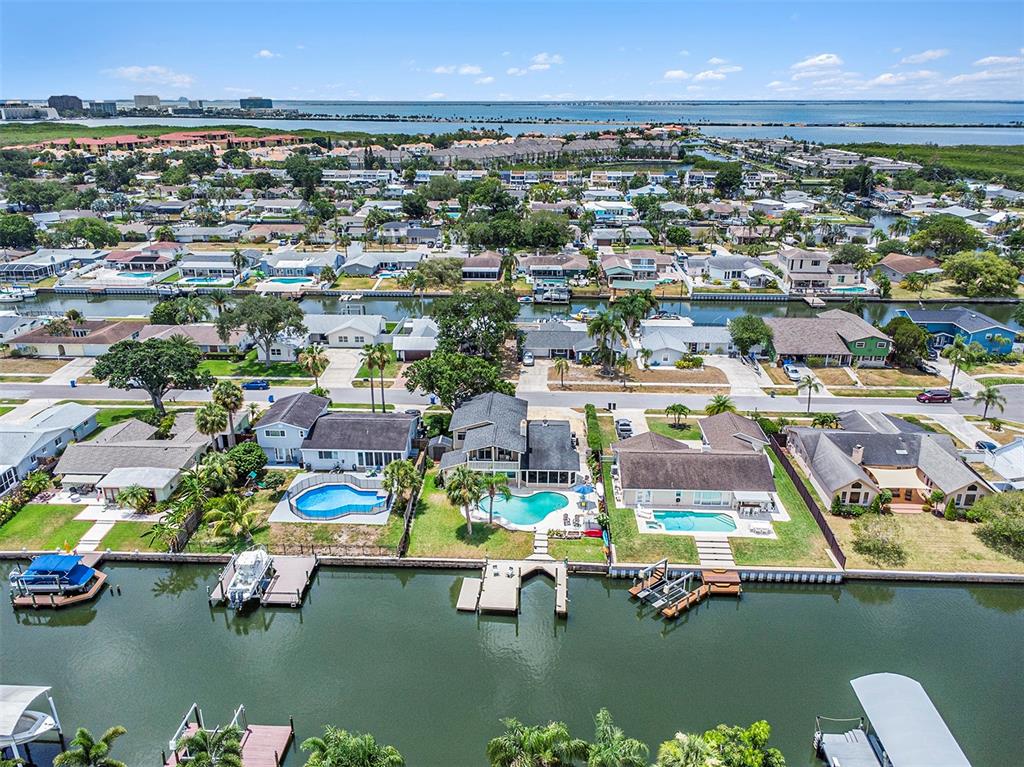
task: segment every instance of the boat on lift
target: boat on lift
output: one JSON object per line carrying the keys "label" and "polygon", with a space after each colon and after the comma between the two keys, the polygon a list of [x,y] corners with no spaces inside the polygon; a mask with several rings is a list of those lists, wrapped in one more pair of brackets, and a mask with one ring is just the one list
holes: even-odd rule
{"label": "boat on lift", "polygon": [[[56,733],[63,751],[64,743],[60,722],[49,686],[29,686],[0,684],[0,761],[9,756],[14,759],[23,759],[28,757],[27,747],[23,754],[20,746],[39,741],[50,733]],[[44,694],[49,704],[49,712],[32,710],[28,708],[35,700]]]}
{"label": "boat on lift", "polygon": [[257,547],[238,554],[235,560],[235,571],[230,581],[227,594],[229,606],[237,611],[241,611],[251,602],[260,598],[265,591],[273,576],[273,560],[263,547]]}

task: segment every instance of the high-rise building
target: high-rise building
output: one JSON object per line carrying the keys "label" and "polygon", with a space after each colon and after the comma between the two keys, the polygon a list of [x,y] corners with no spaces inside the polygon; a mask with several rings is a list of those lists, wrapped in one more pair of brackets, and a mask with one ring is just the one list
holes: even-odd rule
{"label": "high-rise building", "polygon": [[160,101],[160,97],[156,95],[134,95],[134,105],[136,109],[155,108],[159,108],[161,103]]}
{"label": "high-rise building", "polygon": [[204,109],[204,104],[202,100],[188,100],[188,108],[191,110],[200,110],[200,111]]}
{"label": "high-rise building", "polygon": [[79,97],[71,95],[55,95],[49,97],[47,102],[49,107],[56,109],[58,113],[65,112],[79,112],[83,111],[83,102]]}
{"label": "high-rise building", "polygon": [[240,109],[269,109],[273,108],[273,103],[271,99],[260,97],[250,97],[240,99]]}
{"label": "high-rise building", "polygon": [[106,116],[116,116],[117,112],[117,105],[116,101],[109,100],[105,101],[99,101],[95,100],[90,103],[89,110],[91,114]]}
{"label": "high-rise building", "polygon": [[54,120],[59,118],[57,111],[51,107],[30,105],[24,102],[8,101],[0,104],[0,121],[35,120]]}

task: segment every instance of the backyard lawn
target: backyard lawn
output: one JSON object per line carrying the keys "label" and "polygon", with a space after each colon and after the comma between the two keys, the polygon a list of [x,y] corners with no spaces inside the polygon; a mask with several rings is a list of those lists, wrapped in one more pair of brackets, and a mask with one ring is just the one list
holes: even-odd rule
{"label": "backyard lawn", "polygon": [[426,474],[417,512],[414,519],[408,555],[412,557],[450,557],[480,559],[486,558],[523,559],[533,552],[533,537],[531,533],[509,531],[499,526],[491,526],[481,523],[474,523],[472,536],[467,534],[464,513],[449,502],[443,490],[436,485],[436,469]]}
{"label": "backyard lawn", "polygon": [[0,550],[52,550],[66,546],[74,547],[93,523],[88,521],[75,521],[74,517],[84,509],[85,505],[27,504],[10,520],[0,528]]}
{"label": "backyard lawn", "polygon": [[610,518],[611,540],[615,547],[616,561],[647,564],[666,558],[673,564],[697,564],[699,560],[694,540],[691,536],[676,536],[640,533],[637,527],[635,516],[631,509],[619,508],[615,502],[609,468],[605,463],[604,470],[605,497]]}
{"label": "backyard lawn", "polygon": [[571,540],[553,538],[549,538],[549,553],[555,559],[560,561],[566,559],[575,562],[605,563],[607,561],[603,550],[604,546],[602,538],[585,538]]}
{"label": "backyard lawn", "polygon": [[208,372],[217,377],[286,378],[309,378],[309,374],[295,362],[273,362],[268,366],[260,359],[258,350],[253,350],[248,352],[242,361],[236,362],[221,359],[211,360],[205,360],[199,364],[200,370]]}
{"label": "backyard lawn", "polygon": [[360,290],[371,289],[377,281],[377,277],[368,277],[346,276],[342,275],[330,287],[337,290]]}
{"label": "backyard lawn", "polygon": [[141,535],[153,526],[150,522],[121,521],[114,524],[113,528],[104,536],[98,548],[102,550],[108,549],[115,551],[166,552],[166,547],[159,541],[155,541],[151,538],[142,538]]}
{"label": "backyard lawn", "polygon": [[[97,429],[85,439],[93,439],[105,429],[120,422],[133,418],[137,418],[142,415],[151,412],[153,408],[137,407],[115,407],[111,408],[99,408],[99,412],[96,417]],[[169,413],[174,411],[168,410]]]}
{"label": "backyard lawn", "polygon": [[676,428],[674,417],[660,417],[647,415],[646,420],[650,431],[676,440],[701,440],[702,436],[700,430],[695,421],[684,419],[680,421],[680,428]]}
{"label": "backyard lawn", "polygon": [[827,553],[827,544],[809,510],[775,455],[771,451],[767,451],[773,463],[776,487],[781,501],[792,521],[772,523],[778,539],[730,538],[735,561],[740,565],[818,567],[834,566]]}

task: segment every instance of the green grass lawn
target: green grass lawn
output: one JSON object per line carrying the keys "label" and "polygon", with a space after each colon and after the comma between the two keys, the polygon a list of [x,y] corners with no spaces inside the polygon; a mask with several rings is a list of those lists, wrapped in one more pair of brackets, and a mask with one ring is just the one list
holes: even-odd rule
{"label": "green grass lawn", "polygon": [[74,547],[93,523],[88,521],[75,521],[74,517],[84,509],[85,505],[27,504],[10,520],[0,528],[0,550],[52,550],[66,545]]}
{"label": "green grass lawn", "polygon": [[240,362],[234,362],[230,360],[205,360],[199,364],[200,370],[208,372],[217,377],[241,377],[264,378],[268,377],[283,378],[309,378],[308,374],[297,362],[272,362],[269,366],[265,365],[259,357],[258,350],[254,349],[247,353],[244,359]]}
{"label": "green grass lawn", "polygon": [[601,538],[562,539],[550,538],[549,543],[549,554],[557,560],[566,560],[578,562],[604,563],[607,561],[603,550],[604,543]]}
{"label": "green grass lawn", "polygon": [[604,479],[605,497],[610,518],[611,540],[615,547],[617,561],[641,563],[651,563],[667,557],[672,564],[698,564],[698,556],[693,537],[639,533],[632,509],[619,508],[615,503],[609,466],[604,464]]}
{"label": "green grass lawn", "polygon": [[154,525],[148,522],[123,521],[115,523],[112,529],[104,536],[99,547],[100,551],[108,549],[115,551],[163,552],[167,549],[159,541],[155,542],[150,538],[142,538],[141,535]]}
{"label": "green grass lawn", "polygon": [[670,417],[664,418],[660,418],[652,416],[647,416],[646,418],[649,429],[653,432],[663,436],[678,440],[695,440],[700,441],[702,437],[700,430],[696,424],[692,422],[684,420],[680,423],[681,428],[674,427],[674,419]]}
{"label": "green grass lawn", "polygon": [[513,532],[498,526],[474,523],[472,535],[467,534],[466,521],[462,512],[450,504],[443,490],[436,485],[436,469],[426,475],[413,525],[408,555],[412,557],[448,557],[482,559],[486,557],[512,559],[523,559],[533,551],[533,535],[525,532]]}
{"label": "green grass lawn", "polygon": [[809,510],[775,455],[769,450],[769,456],[773,463],[776,487],[782,503],[789,515],[791,521],[772,523],[778,539],[731,538],[730,541],[736,563],[742,565],[828,567],[833,565],[827,554],[827,544]]}
{"label": "green grass lawn", "polygon": [[904,144],[864,143],[838,145],[842,148],[869,156],[897,157],[923,164],[938,163],[946,166],[966,176],[984,180],[1000,175],[1012,184],[1024,185],[1024,166],[1024,146],[964,145],[939,146],[928,144]]}
{"label": "green grass lawn", "polygon": [[978,382],[984,385],[993,385],[998,386],[1003,385],[1024,384],[1024,376],[986,376],[988,377],[977,378]]}
{"label": "green grass lawn", "polygon": [[146,413],[151,412],[152,408],[126,407],[116,407],[112,408],[100,408],[96,417],[97,429],[86,439],[93,439],[103,431],[113,425],[132,418],[136,418]]}
{"label": "green grass lawn", "polygon": [[[392,348],[389,344],[390,360],[384,370],[384,379],[394,379],[399,371],[400,364]],[[358,370],[354,377],[356,379],[367,378],[371,377],[371,372],[364,362]],[[375,380],[379,380],[380,376],[380,371],[375,368],[372,372],[372,376]]]}
{"label": "green grass lawn", "polygon": [[4,407],[0,407],[0,416],[4,415],[5,414],[14,410],[14,406],[2,406]]}
{"label": "green grass lawn", "polygon": [[332,289],[341,290],[357,290],[370,289],[375,285],[378,278],[374,277],[348,276],[340,276],[331,286]]}

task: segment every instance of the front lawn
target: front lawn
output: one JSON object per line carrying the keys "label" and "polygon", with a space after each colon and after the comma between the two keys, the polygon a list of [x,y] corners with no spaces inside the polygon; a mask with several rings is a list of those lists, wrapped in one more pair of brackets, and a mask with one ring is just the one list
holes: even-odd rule
{"label": "front lawn", "polygon": [[862,368],[857,371],[857,377],[865,386],[930,388],[941,387],[948,384],[948,380],[942,377],[923,373],[914,368],[884,369]]}
{"label": "front lawn", "polygon": [[22,549],[35,550],[52,550],[66,547],[73,548],[94,523],[87,521],[75,521],[74,517],[85,509],[85,505],[69,504],[27,504],[10,520],[0,528],[0,550],[18,551]]}
{"label": "front lawn", "polygon": [[692,421],[682,420],[678,429],[672,417],[667,417],[645,416],[650,431],[676,440],[695,440],[700,441],[702,437],[699,427]]}
{"label": "front lawn", "polygon": [[223,359],[205,360],[200,363],[199,369],[218,377],[228,377],[233,378],[240,377],[263,378],[271,377],[280,378],[308,378],[309,374],[296,362],[273,362],[268,366],[260,359],[258,350],[253,349],[248,352],[242,361],[238,362]]}
{"label": "front lawn", "polygon": [[977,382],[983,386],[994,385],[996,386],[1024,384],[1024,375],[1010,376],[1005,376],[987,375],[989,376],[976,377]]}
{"label": "front lawn", "polygon": [[68,364],[69,360],[6,357],[0,359],[0,373],[24,373],[51,374]]}
{"label": "front lawn", "polygon": [[115,551],[165,552],[166,548],[162,543],[151,538],[141,538],[142,534],[152,527],[152,523],[133,521],[121,521],[115,523],[113,527],[103,538],[98,548],[102,550],[108,549]]}
{"label": "front lawn", "polygon": [[449,502],[443,490],[436,485],[437,471],[427,472],[414,520],[408,557],[444,557],[482,559],[486,557],[501,559],[523,559],[533,552],[533,535],[526,532],[513,532],[499,526],[489,526],[483,523],[474,523],[472,535],[467,534],[466,523],[463,513]]}
{"label": "front lawn", "polygon": [[772,461],[776,488],[782,503],[790,517],[790,522],[773,522],[778,539],[730,538],[735,561],[740,565],[813,567],[829,567],[834,566],[828,555],[828,546],[808,508],[774,453],[767,451]]}
{"label": "front lawn", "polygon": [[[390,356],[389,361],[385,368],[383,377],[386,379],[394,379],[396,376],[400,367],[400,363],[390,345],[388,345]],[[381,374],[379,369],[375,369],[371,372],[364,361],[353,378],[356,379],[369,378],[372,376],[374,380],[379,381]]]}

